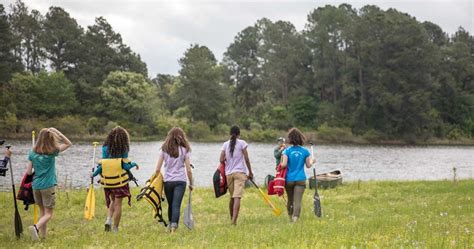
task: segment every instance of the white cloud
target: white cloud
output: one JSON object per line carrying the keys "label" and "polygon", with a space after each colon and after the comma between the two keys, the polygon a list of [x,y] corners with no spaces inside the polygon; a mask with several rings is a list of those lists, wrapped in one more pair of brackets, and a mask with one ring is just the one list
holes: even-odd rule
{"label": "white cloud", "polygon": [[[150,76],[154,76],[158,73],[168,73],[175,74],[179,69],[178,60],[191,43],[197,43],[208,46],[215,54],[217,58],[221,59],[222,55],[237,33],[246,27],[254,24],[258,19],[266,17],[274,21],[279,20],[291,21],[299,31],[303,29],[308,15],[312,9],[328,4],[337,5],[346,2],[358,8],[368,4],[377,5],[384,9],[395,8],[416,17],[420,21],[430,21],[439,25],[447,32],[451,34],[455,32],[460,25],[471,33],[474,33],[473,0],[381,0],[363,1],[359,0],[337,1],[314,1],[302,0],[298,1],[250,0],[217,0],[207,1],[199,0],[179,1],[173,0],[163,1],[141,0],[108,0],[104,1],[92,0],[25,0],[28,7],[41,11],[44,15],[50,6],[58,6],[62,7],[85,28],[94,23],[95,16],[103,16],[108,20],[115,30],[121,34],[125,43],[141,55],[143,60],[147,63]],[[2,4],[8,6],[14,0],[0,0]]]}

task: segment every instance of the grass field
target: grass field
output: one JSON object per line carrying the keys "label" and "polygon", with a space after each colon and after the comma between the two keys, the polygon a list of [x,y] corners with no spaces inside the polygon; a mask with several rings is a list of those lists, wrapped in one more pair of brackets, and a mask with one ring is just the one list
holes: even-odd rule
{"label": "grass field", "polygon": [[[312,190],[307,189],[303,201],[302,218],[292,225],[287,216],[283,214],[279,217],[272,216],[271,210],[263,201],[255,189],[247,189],[242,203],[241,212],[237,226],[231,226],[227,211],[228,196],[216,199],[211,189],[204,188],[196,189],[193,195],[193,210],[195,222],[195,229],[190,231],[181,224],[176,234],[169,234],[163,226],[152,219],[152,209],[146,201],[136,202],[133,198],[132,207],[125,206],[119,234],[103,233],[103,224],[106,212],[102,189],[96,189],[97,203],[95,220],[89,221],[83,220],[83,209],[86,190],[57,191],[57,205],[54,216],[48,227],[49,231],[47,240],[36,243],[32,242],[27,231],[27,226],[32,224],[32,211],[20,210],[25,231],[24,235],[19,241],[14,237],[12,192],[0,192],[0,248],[21,248],[37,246],[61,248],[74,247],[83,247],[156,248],[165,246],[169,248],[187,247],[202,248],[212,247],[241,248],[257,247],[302,248],[384,248],[388,247],[405,248],[474,248],[474,180],[462,180],[455,185],[448,181],[384,182],[360,182],[348,183],[335,189],[319,191],[322,198],[323,216],[320,220],[312,213]],[[283,210],[284,204],[275,197],[271,198]],[[136,196],[138,189],[134,187],[132,195]]]}

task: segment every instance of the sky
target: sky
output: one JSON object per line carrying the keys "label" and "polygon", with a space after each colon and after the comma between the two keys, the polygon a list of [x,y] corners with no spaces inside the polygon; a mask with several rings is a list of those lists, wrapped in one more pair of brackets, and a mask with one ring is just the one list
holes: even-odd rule
{"label": "sky", "polygon": [[[337,6],[342,3],[347,3],[358,9],[369,4],[378,6],[383,9],[394,8],[415,17],[419,21],[430,21],[440,26],[446,33],[453,34],[461,26],[474,35],[474,0],[374,0],[370,1],[364,0],[329,1],[287,0],[172,0],[166,1],[146,0],[23,0],[30,9],[38,9],[44,16],[50,6],[59,6],[65,9],[84,28],[94,23],[95,17],[102,16],[111,24],[115,31],[121,34],[124,42],[141,55],[142,60],[147,63],[149,76],[154,77],[157,73],[172,74],[177,74],[180,68],[178,61],[190,45],[195,43],[209,47],[220,61],[224,53],[238,32],[249,26],[253,25],[258,19],[265,17],[273,21],[282,20],[292,22],[298,30],[304,29],[308,14],[314,9],[329,4]],[[0,4],[5,5],[7,13],[13,0],[0,0]]]}

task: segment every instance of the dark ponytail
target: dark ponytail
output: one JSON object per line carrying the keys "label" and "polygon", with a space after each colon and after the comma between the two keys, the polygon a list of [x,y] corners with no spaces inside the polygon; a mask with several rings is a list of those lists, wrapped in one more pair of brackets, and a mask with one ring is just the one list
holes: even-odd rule
{"label": "dark ponytail", "polygon": [[238,136],[240,135],[240,128],[237,126],[235,125],[231,127],[230,132],[231,137],[230,142],[230,151],[231,157],[233,157],[233,153],[235,148],[237,137]]}

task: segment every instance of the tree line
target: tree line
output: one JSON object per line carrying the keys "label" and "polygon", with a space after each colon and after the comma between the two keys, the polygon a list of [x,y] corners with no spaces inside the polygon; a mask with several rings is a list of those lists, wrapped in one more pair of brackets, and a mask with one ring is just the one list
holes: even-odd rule
{"label": "tree line", "polygon": [[[173,125],[181,126],[194,137],[228,132],[229,125],[236,124],[253,131],[283,130],[293,125],[327,134],[356,135],[371,141],[394,139],[411,141],[441,138],[457,139],[474,136],[474,37],[461,27],[450,36],[434,23],[417,21],[414,17],[393,9],[384,10],[372,5],[356,9],[347,4],[316,8],[308,13],[306,27],[299,32],[292,23],[285,21],[272,21],[264,17],[238,33],[225,52],[222,61],[218,61],[211,50],[204,45],[192,44],[179,60],[180,68],[178,75],[159,74],[149,79],[145,62],[122,41],[121,37],[102,16],[95,19],[95,23],[84,30],[62,7],[51,7],[45,16],[35,10],[30,10],[21,0],[10,6],[9,14],[0,4],[0,79],[2,94],[1,106],[3,115],[0,124],[3,133],[10,132],[19,133],[27,131],[39,123],[63,124],[74,133],[100,134],[116,124],[121,124],[139,135],[162,135]],[[269,138],[276,133],[268,133]]]}

